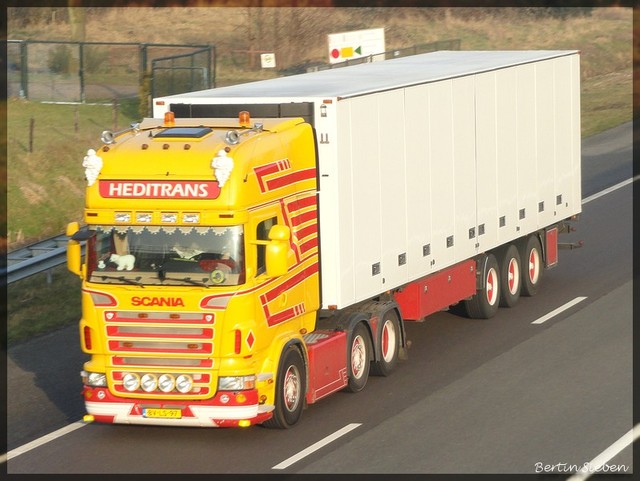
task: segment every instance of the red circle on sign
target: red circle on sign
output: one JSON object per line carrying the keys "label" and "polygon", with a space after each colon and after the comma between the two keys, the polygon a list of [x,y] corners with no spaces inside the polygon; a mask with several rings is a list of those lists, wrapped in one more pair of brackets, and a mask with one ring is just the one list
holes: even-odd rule
{"label": "red circle on sign", "polygon": [[340,54],[340,51],[337,49],[333,49],[331,52],[331,56],[336,59],[339,58]]}

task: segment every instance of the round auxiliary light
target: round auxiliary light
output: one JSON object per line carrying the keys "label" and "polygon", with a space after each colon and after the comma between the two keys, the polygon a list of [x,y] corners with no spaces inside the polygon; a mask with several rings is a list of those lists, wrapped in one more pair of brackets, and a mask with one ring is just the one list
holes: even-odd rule
{"label": "round auxiliary light", "polygon": [[161,391],[166,393],[170,392],[174,389],[175,385],[175,377],[170,374],[162,374],[158,379],[158,386]]}
{"label": "round auxiliary light", "polygon": [[133,392],[140,388],[140,378],[137,374],[133,373],[126,373],[123,377],[123,387],[128,391]]}
{"label": "round auxiliary light", "polygon": [[186,393],[190,391],[193,387],[193,380],[190,375],[182,374],[177,377],[176,382],[176,389],[182,393]]}
{"label": "round auxiliary light", "polygon": [[142,376],[141,381],[141,386],[144,391],[149,392],[155,391],[158,385],[158,381],[157,377],[153,374],[147,373]]}

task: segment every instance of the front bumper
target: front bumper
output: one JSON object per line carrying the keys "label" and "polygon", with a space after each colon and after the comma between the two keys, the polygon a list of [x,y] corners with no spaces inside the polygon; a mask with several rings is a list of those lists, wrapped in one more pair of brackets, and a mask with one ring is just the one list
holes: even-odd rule
{"label": "front bumper", "polygon": [[[97,388],[85,386],[83,392],[87,412],[94,421],[104,423],[204,427],[226,427],[249,426],[261,423],[272,417],[274,405],[262,405],[258,403],[258,390],[219,392],[212,398],[205,400],[188,400],[184,401],[165,399],[144,400],[112,396],[106,388]],[[175,412],[179,410],[179,417],[149,417],[145,416],[145,410],[150,408]]]}

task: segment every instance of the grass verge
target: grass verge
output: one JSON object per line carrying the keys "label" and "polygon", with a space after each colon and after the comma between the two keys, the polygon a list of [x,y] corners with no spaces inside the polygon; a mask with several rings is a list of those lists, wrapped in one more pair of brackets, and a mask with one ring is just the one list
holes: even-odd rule
{"label": "grass verge", "polygon": [[7,288],[7,345],[11,346],[31,338],[78,322],[81,316],[80,288],[81,282],[79,278],[67,271],[65,266],[59,266],[46,273],[40,273],[10,284]]}

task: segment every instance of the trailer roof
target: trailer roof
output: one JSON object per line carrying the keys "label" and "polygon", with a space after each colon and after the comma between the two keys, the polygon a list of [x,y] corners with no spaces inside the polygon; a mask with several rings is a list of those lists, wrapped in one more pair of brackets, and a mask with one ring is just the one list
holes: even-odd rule
{"label": "trailer roof", "polygon": [[538,50],[534,51],[441,51],[345,67],[223,87],[163,97],[180,102],[192,98],[242,98],[297,97],[302,98],[325,97],[346,98],[376,92],[480,73],[553,58],[576,54],[578,50],[554,51]]}

